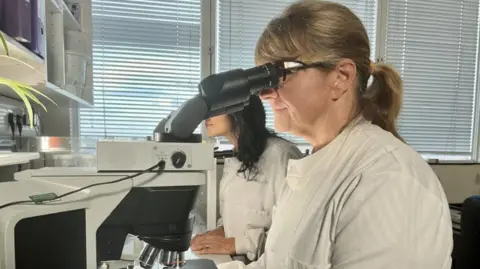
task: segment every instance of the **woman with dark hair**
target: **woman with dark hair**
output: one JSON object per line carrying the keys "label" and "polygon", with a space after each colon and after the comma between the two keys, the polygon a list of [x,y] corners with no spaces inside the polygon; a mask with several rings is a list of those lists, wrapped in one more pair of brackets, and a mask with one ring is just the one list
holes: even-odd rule
{"label": "woman with dark hair", "polygon": [[225,161],[222,179],[220,183],[220,210],[221,218],[218,223],[218,228],[203,234],[198,235],[192,240],[191,249],[200,254],[216,254],[245,255],[248,260],[255,260],[263,238],[271,223],[271,212],[281,191],[285,176],[289,159],[297,159],[301,157],[301,153],[295,145],[285,140],[280,138],[266,127],[266,116],[263,104],[258,96],[252,96],[248,105],[241,111],[232,114],[218,116],[208,119],[205,123],[210,137],[224,136],[234,145],[235,157]]}

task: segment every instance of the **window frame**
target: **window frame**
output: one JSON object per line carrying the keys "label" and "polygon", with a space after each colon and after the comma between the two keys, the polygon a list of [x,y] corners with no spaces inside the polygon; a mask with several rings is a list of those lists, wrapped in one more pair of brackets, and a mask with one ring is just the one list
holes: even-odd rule
{"label": "window frame", "polygon": [[[215,73],[216,67],[216,61],[218,44],[217,35],[217,8],[218,0],[201,0],[201,79]],[[480,163],[480,78],[480,52],[477,50],[477,73],[475,95],[475,107],[472,148],[473,148],[472,160],[433,160],[425,158],[430,163]],[[376,16],[375,61],[382,62],[385,58],[385,52],[387,24],[387,15],[389,0],[377,0],[376,9]],[[78,138],[80,134],[80,118],[79,107],[70,109],[71,118],[71,137]],[[205,126],[202,123],[201,128],[202,137],[206,139],[208,138]],[[297,146],[303,152],[308,149],[311,151],[311,146],[302,144]],[[78,152],[79,147],[78,142],[73,145],[73,151]],[[228,147],[225,143],[219,148]],[[476,31],[480,32],[480,28]]]}

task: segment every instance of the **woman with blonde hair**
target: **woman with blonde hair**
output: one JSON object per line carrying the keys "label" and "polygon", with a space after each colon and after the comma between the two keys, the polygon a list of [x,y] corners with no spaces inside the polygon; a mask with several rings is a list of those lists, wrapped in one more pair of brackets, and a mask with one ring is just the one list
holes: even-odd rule
{"label": "woman with blonde hair", "polygon": [[[260,97],[269,102],[274,111],[276,131],[288,132],[303,137],[312,144],[312,155],[299,160],[290,160],[286,179],[287,185],[273,211],[272,225],[268,234],[264,256],[245,268],[292,269],[446,269],[451,267],[452,231],[448,203],[440,182],[432,170],[419,154],[402,140],[396,128],[396,121],[399,115],[402,101],[402,81],[398,73],[389,65],[371,63],[369,40],[365,29],[358,17],[349,9],[340,4],[324,1],[305,0],[294,3],[268,25],[257,43],[256,58],[257,64],[276,63],[283,69],[284,74],[279,87],[261,92]],[[241,262],[221,264],[220,269],[246,267]]]}

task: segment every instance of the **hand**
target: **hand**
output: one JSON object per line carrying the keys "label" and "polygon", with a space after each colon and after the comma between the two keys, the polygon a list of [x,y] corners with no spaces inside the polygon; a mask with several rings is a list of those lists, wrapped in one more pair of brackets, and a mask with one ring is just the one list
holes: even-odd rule
{"label": "hand", "polygon": [[198,243],[201,239],[202,238],[208,235],[216,235],[220,236],[225,237],[225,234],[223,226],[220,226],[215,229],[202,234],[199,234],[195,235],[191,241],[191,245],[190,245],[192,250],[197,249],[198,249]]}
{"label": "hand", "polygon": [[191,242],[190,247],[192,250],[198,249],[198,243],[200,242],[201,238],[205,237],[208,233],[209,232],[201,234],[197,234],[192,238]]}
{"label": "hand", "polygon": [[196,244],[192,244],[192,250],[197,254],[225,254],[232,255],[236,253],[235,246],[235,238],[226,238],[223,236],[212,234],[206,234],[206,235],[199,237],[195,243]]}

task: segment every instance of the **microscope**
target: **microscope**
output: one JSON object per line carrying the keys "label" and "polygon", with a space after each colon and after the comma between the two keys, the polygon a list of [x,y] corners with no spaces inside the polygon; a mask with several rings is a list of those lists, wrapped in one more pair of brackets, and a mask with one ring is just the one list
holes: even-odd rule
{"label": "microscope", "polygon": [[[21,269],[44,268],[69,269],[92,269],[101,268],[105,261],[120,261],[126,236],[130,234],[136,236],[145,243],[143,250],[134,265],[145,269],[160,268],[213,269],[217,267],[209,260],[185,260],[184,253],[189,249],[194,221],[192,212],[199,187],[206,183],[206,173],[214,167],[214,155],[213,144],[202,142],[201,134],[193,134],[195,130],[204,119],[241,110],[247,105],[250,96],[264,89],[277,87],[284,70],[275,64],[268,64],[245,70],[237,69],[212,75],[202,80],[198,86],[199,93],[184,103],[158,124],[151,139],[139,141],[101,140],[97,142],[97,166],[92,168],[76,167],[54,167],[23,171],[15,174],[16,181],[0,183],[0,269]],[[129,265],[120,268],[134,268]]]}

